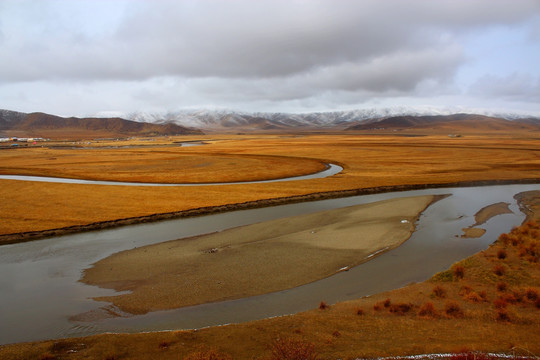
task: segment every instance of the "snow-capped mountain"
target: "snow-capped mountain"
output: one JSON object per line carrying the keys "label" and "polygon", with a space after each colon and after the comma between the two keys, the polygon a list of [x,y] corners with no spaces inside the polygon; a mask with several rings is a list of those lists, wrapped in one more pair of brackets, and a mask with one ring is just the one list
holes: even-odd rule
{"label": "snow-capped mountain", "polygon": [[379,121],[393,117],[402,116],[442,116],[465,112],[508,120],[532,117],[518,114],[501,114],[485,111],[457,111],[450,109],[443,109],[426,107],[422,108],[402,107],[391,107],[389,108],[348,110],[344,111],[304,113],[297,114],[293,113],[271,113],[255,112],[251,113],[228,110],[186,110],[159,113],[137,112],[124,115],[124,118],[140,122],[163,123],[173,123],[183,126],[202,129],[204,131],[212,130],[219,131],[235,131],[264,130],[339,129],[346,129],[367,122]]}

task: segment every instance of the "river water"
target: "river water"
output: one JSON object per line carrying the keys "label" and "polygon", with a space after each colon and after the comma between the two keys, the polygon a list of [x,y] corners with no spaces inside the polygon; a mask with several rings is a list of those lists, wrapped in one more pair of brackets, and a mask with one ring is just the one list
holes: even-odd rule
{"label": "river water", "polygon": [[[521,223],[524,217],[513,198],[519,192],[540,189],[540,184],[432,189],[367,195],[237,211],[200,217],[171,220],[51,238],[18,244],[0,246],[0,344],[65,337],[81,336],[105,332],[133,332],[159,330],[196,328],[290,314],[314,308],[323,300],[330,303],[352,299],[403,286],[409,283],[422,281],[447,268],[454,262],[484,249],[502,233]],[[72,316],[106,307],[108,303],[93,301],[91,297],[111,295],[114,291],[78,283],[83,271],[97,261],[116,252],[165,241],[212,232],[263,221],[400,197],[415,196],[425,194],[452,194],[427,208],[418,221],[415,233],[402,245],[346,272],[342,272],[322,280],[292,289],[243,299],[193,306],[175,310],[154,312],[145,315],[89,321],[71,321]],[[461,239],[462,229],[475,223],[474,214],[482,208],[497,202],[508,202],[513,213],[496,216],[480,227],[488,230],[480,239]],[[294,263],[290,268],[283,271],[294,271]]]}
{"label": "river water", "polygon": [[326,164],[326,169],[316,173],[291,177],[266,180],[248,181],[217,183],[152,183],[134,182],[106,181],[92,180],[65,178],[38,176],[14,175],[0,175],[0,180],[13,180],[24,181],[47,182],[58,183],[81,184],[119,186],[139,186],[162,187],[193,186],[233,185],[264,183],[305,180],[329,177],[339,173],[344,170],[341,166],[333,164]]}

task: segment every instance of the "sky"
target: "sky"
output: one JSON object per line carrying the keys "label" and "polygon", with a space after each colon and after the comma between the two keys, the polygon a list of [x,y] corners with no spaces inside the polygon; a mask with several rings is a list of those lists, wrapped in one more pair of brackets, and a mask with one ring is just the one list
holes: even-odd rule
{"label": "sky", "polygon": [[25,112],[39,111],[64,116],[176,111],[186,109],[227,109],[250,112],[311,112],[396,107],[504,112],[540,116],[540,0],[177,0],[0,0],[0,108]]}

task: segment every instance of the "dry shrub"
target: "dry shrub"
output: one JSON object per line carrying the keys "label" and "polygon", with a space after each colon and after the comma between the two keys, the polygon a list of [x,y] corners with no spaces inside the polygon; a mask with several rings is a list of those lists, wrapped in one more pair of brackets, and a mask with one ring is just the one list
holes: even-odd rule
{"label": "dry shrub", "polygon": [[521,299],[519,299],[512,293],[507,293],[509,294],[505,294],[501,296],[500,295],[500,299],[502,299],[506,301],[507,303],[511,304],[515,304]]}
{"label": "dry shrub", "polygon": [[447,301],[445,304],[444,313],[449,317],[455,318],[459,318],[464,317],[464,313],[460,306],[458,302],[452,301]]}
{"label": "dry shrub", "polygon": [[499,236],[498,240],[504,244],[504,245],[508,245],[510,242],[510,236],[508,234],[504,233]]}
{"label": "dry shrub", "polygon": [[321,301],[319,305],[319,309],[321,310],[325,310],[330,308],[330,307],[325,301]]}
{"label": "dry shrub", "polygon": [[447,293],[446,294],[446,290],[442,287],[443,286],[437,285],[433,288],[432,293],[433,295],[438,298],[445,298]]}
{"label": "dry shrub", "polygon": [[507,284],[504,282],[498,282],[496,286],[497,291],[502,292],[506,291],[508,287],[507,288]]}
{"label": "dry shrub", "polygon": [[505,308],[500,308],[498,309],[497,310],[497,314],[496,319],[497,321],[501,321],[510,322],[511,320],[511,318],[508,312]]}
{"label": "dry shrub", "polygon": [[535,302],[535,304],[536,308],[540,309],[540,298],[538,298]]}
{"label": "dry shrub", "polygon": [[473,288],[467,285],[463,285],[465,286],[461,286],[461,287],[458,294],[463,297],[464,297],[472,292],[473,292]]}
{"label": "dry shrub", "polygon": [[477,303],[483,302],[484,301],[480,295],[474,291],[472,291],[464,296],[464,299],[470,302]]}
{"label": "dry shrub", "polygon": [[503,309],[507,307],[509,303],[508,302],[505,298],[503,298],[499,297],[494,300],[493,304],[496,309]]}
{"label": "dry shrub", "polygon": [[534,302],[538,299],[539,299],[538,290],[535,288],[529,287],[525,289],[524,290],[524,297],[528,300]]}
{"label": "dry shrub", "polygon": [[399,315],[403,315],[409,312],[413,307],[413,305],[409,303],[399,303],[397,304],[393,304],[389,306],[389,311],[394,314]]}
{"label": "dry shrub", "polygon": [[494,266],[493,271],[497,276],[503,276],[506,272],[506,267],[500,264],[498,264]]}
{"label": "dry shrub", "polygon": [[332,335],[332,336],[338,338],[336,337],[341,337],[341,333],[337,330],[333,332]]}
{"label": "dry shrub", "polygon": [[497,252],[497,258],[502,260],[506,259],[507,255],[507,254],[506,250],[502,249],[499,249]]}
{"label": "dry shrub", "polygon": [[314,344],[300,340],[286,339],[279,339],[274,342],[270,348],[271,353],[270,357],[266,358],[268,360],[317,360],[318,356],[315,350]]}
{"label": "dry shrub", "polygon": [[388,298],[382,301],[378,301],[380,302],[375,303],[373,307],[375,311],[379,311],[380,310],[384,307],[385,308],[389,308],[391,305],[391,299]]}
{"label": "dry shrub", "polygon": [[201,348],[201,349],[195,352],[189,354],[183,359],[186,360],[232,360],[232,358],[229,354],[223,353],[220,352],[213,348],[209,349],[205,348]]}
{"label": "dry shrub", "polygon": [[451,269],[455,278],[458,279],[463,279],[465,272],[465,268],[461,265],[453,265]]}
{"label": "dry shrub", "polygon": [[487,302],[488,300],[488,295],[486,290],[483,290],[478,293],[478,294],[482,300]]}
{"label": "dry shrub", "polygon": [[360,316],[364,315],[365,313],[363,309],[360,308],[356,310],[356,314]]}
{"label": "dry shrub", "polygon": [[418,313],[418,316],[422,317],[431,318],[435,318],[439,316],[439,314],[434,305],[432,302],[426,302],[420,306]]}

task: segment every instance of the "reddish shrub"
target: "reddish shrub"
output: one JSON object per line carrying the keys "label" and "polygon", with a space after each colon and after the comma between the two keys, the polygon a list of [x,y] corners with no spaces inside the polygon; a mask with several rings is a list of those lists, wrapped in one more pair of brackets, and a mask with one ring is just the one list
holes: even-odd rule
{"label": "reddish shrub", "polygon": [[399,315],[403,315],[410,311],[413,307],[413,305],[412,304],[402,303],[397,303],[399,304],[394,304],[390,305],[389,311],[392,313]]}
{"label": "reddish shrub", "polygon": [[381,308],[380,304],[379,303],[375,303],[377,304],[374,304],[373,308],[375,311],[379,311]]}
{"label": "reddish shrub", "polygon": [[435,297],[440,298],[445,298],[447,293],[445,289],[441,286],[440,285],[436,285],[433,289],[432,292]]}
{"label": "reddish shrub", "polygon": [[319,309],[321,310],[325,310],[331,307],[324,301],[321,301],[319,305]]}
{"label": "reddish shrub", "polygon": [[511,321],[510,315],[509,315],[508,311],[504,308],[499,308],[501,309],[497,309],[497,315],[496,320],[499,321],[504,321],[508,322]]}
{"label": "reddish shrub", "polygon": [[488,296],[486,291],[484,290],[483,290],[478,293],[478,294],[483,301],[488,301]]}
{"label": "reddish shrub", "polygon": [[503,276],[506,272],[506,268],[502,265],[498,264],[494,266],[493,271],[497,276]]}
{"label": "reddish shrub", "polygon": [[524,295],[526,299],[531,301],[533,302],[537,300],[539,298],[538,291],[537,289],[531,287],[524,289]]}
{"label": "reddish shrub", "polygon": [[271,354],[268,360],[317,360],[318,356],[315,351],[315,347],[313,343],[305,342],[300,340],[284,339],[279,339],[274,342],[270,348]]}
{"label": "reddish shrub", "polygon": [[500,235],[498,239],[505,245],[508,245],[510,242],[510,238],[508,234],[504,233]]}
{"label": "reddish shrub", "polygon": [[507,284],[504,282],[498,282],[496,286],[497,291],[502,292],[506,291],[507,289]]}
{"label": "reddish shrub", "polygon": [[503,260],[504,258],[505,260],[507,256],[507,252],[503,249],[499,249],[497,253],[497,258]]}
{"label": "reddish shrub", "polygon": [[514,294],[505,294],[500,297],[500,298],[505,300],[507,303],[512,304],[516,304],[518,301]]}
{"label": "reddish shrub", "polygon": [[453,301],[449,301],[447,302],[446,302],[444,311],[447,316],[450,317],[459,318],[464,316],[464,313],[460,306],[457,302]]}
{"label": "reddish shrub", "polygon": [[500,297],[496,299],[495,299],[493,303],[494,307],[497,309],[503,309],[507,307],[508,305],[508,301],[505,299]]}
{"label": "reddish shrub", "polygon": [[473,290],[472,287],[468,286],[469,285],[465,285],[461,287],[458,294],[463,297],[469,294],[474,291]]}
{"label": "reddish shrub", "polygon": [[439,316],[439,315],[433,303],[431,302],[426,302],[420,306],[418,313],[418,316],[430,318],[434,318]]}
{"label": "reddish shrub", "polygon": [[332,336],[338,338],[336,337],[341,337],[341,333],[337,330],[333,332],[332,335]]}
{"label": "reddish shrub", "polygon": [[37,359],[42,360],[55,360],[56,358],[55,356],[49,353],[44,353],[46,354],[43,354]]}
{"label": "reddish shrub", "polygon": [[465,272],[465,268],[461,265],[454,265],[453,267],[452,265],[452,270],[454,277],[458,279],[462,279],[464,276]]}
{"label": "reddish shrub", "polygon": [[360,316],[364,315],[365,313],[363,309],[359,308],[358,310],[357,308],[356,314]]}
{"label": "reddish shrub", "polygon": [[386,308],[390,307],[391,303],[391,299],[390,298],[386,298],[388,299],[385,299],[382,303],[385,308]]}
{"label": "reddish shrub", "polygon": [[540,298],[538,298],[535,302],[535,304],[536,308],[540,309]]}
{"label": "reddish shrub", "polygon": [[464,299],[470,302],[477,303],[483,302],[483,300],[479,294],[473,291],[464,296]]}

